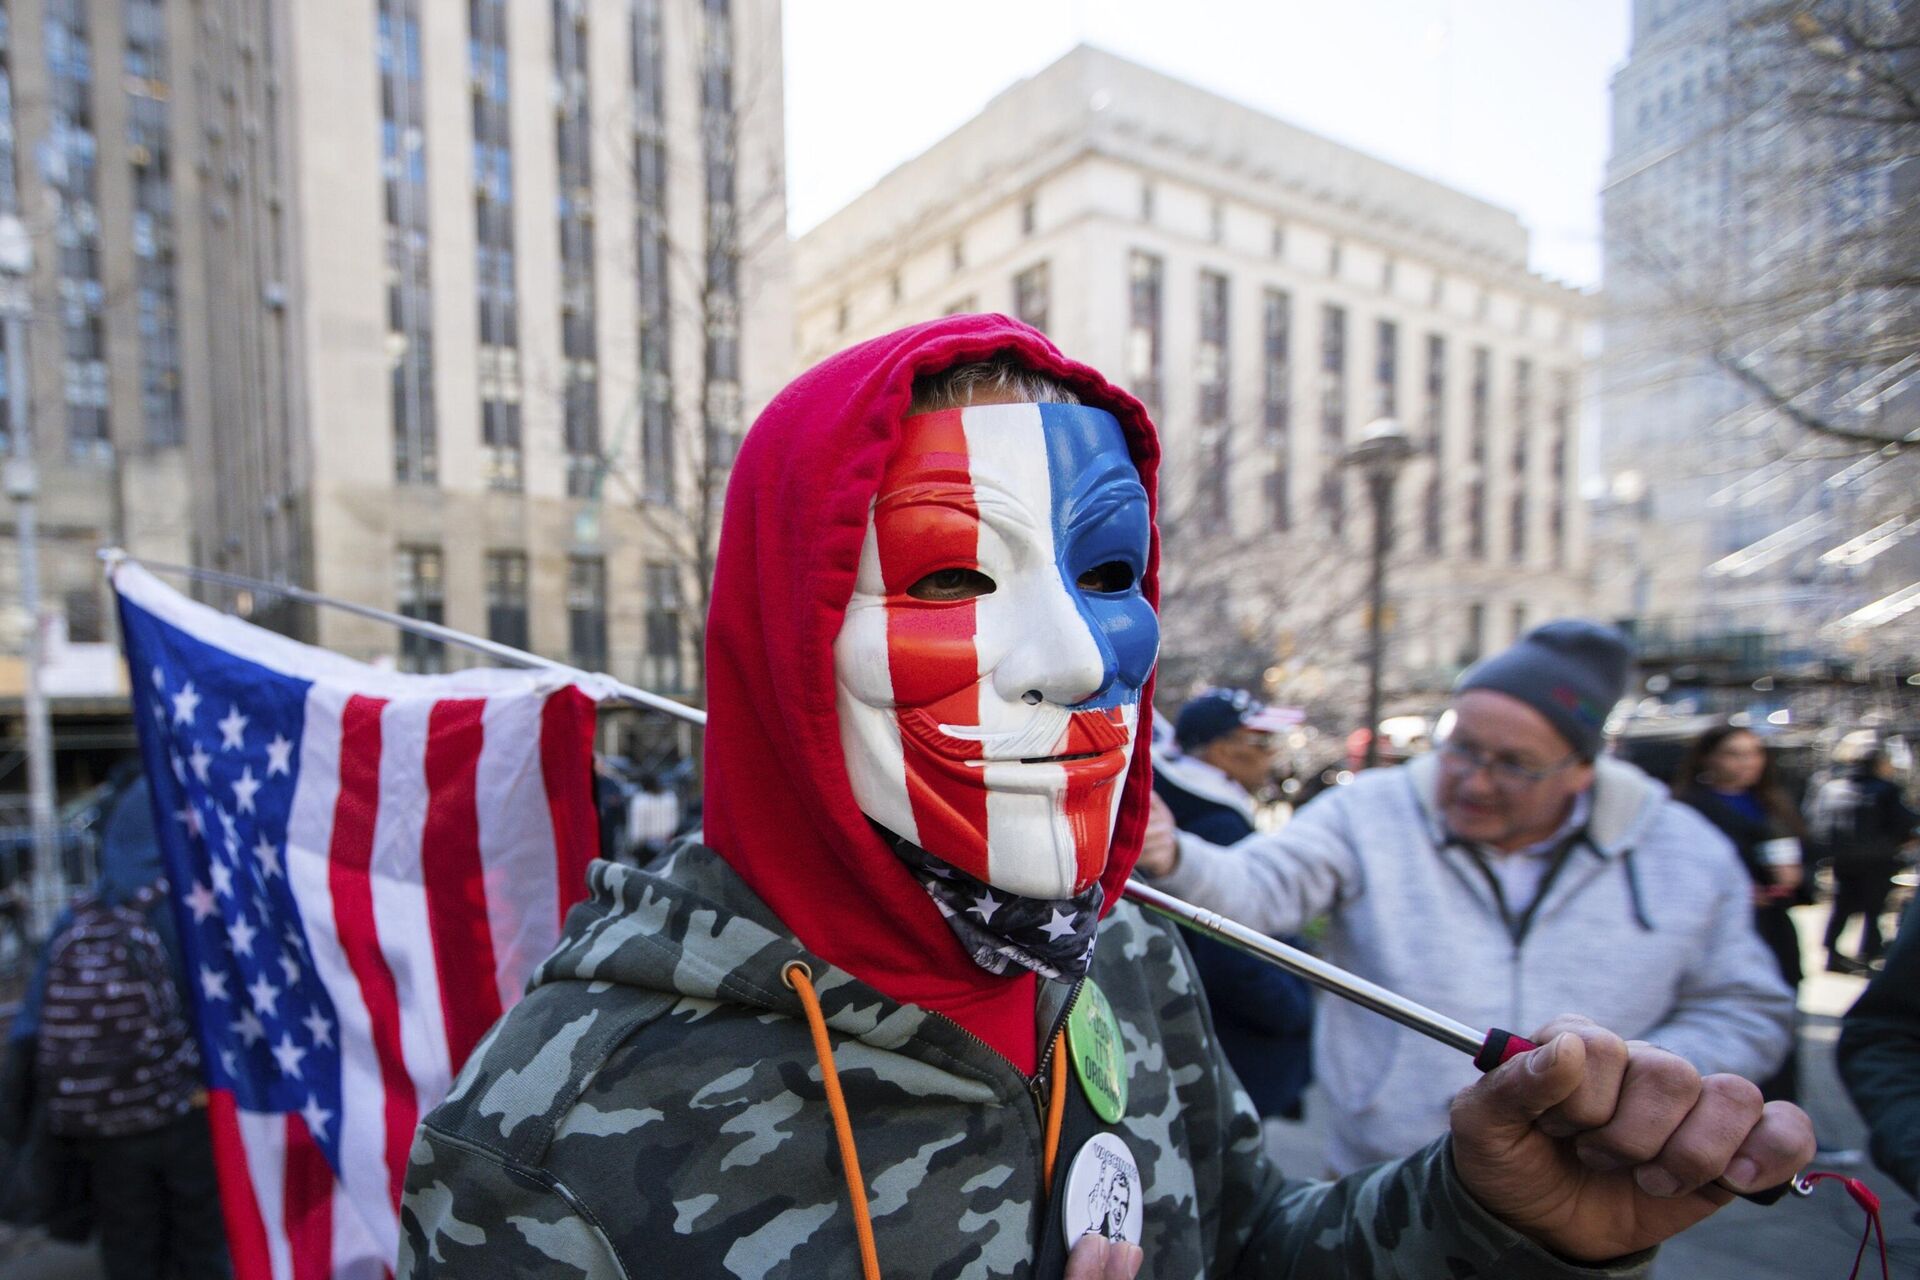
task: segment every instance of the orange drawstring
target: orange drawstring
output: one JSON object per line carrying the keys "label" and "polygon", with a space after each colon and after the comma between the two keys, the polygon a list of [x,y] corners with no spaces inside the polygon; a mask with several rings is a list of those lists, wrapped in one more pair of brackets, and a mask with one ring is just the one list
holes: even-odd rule
{"label": "orange drawstring", "polygon": [[1063,1029],[1053,1042],[1050,1072],[1050,1094],[1047,1109],[1043,1158],[1043,1177],[1049,1192],[1052,1186],[1055,1164],[1063,1120],[1067,1081],[1066,1076],[1066,1052],[1063,1042],[1065,1033]]}
{"label": "orange drawstring", "polygon": [[804,962],[790,961],[782,970],[783,981],[798,995],[804,1008],[832,1117],[854,1218],[864,1280],[881,1280],[867,1196],[845,1102],[827,1034],[826,1023],[811,981],[811,970]]}

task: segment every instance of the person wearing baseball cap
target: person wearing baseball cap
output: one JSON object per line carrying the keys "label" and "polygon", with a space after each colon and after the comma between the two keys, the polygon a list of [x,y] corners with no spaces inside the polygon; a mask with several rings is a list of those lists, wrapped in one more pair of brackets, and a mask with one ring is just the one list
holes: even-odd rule
{"label": "person wearing baseball cap", "polygon": [[[1153,750],[1154,792],[1168,806],[1179,829],[1217,845],[1230,845],[1254,832],[1255,793],[1271,779],[1275,735],[1289,725],[1286,717],[1243,690],[1214,688],[1189,699],[1175,718],[1173,740]],[[1207,995],[1222,1048],[1263,1120],[1302,1118],[1301,1095],[1311,1078],[1312,992],[1303,980],[1212,938],[1189,930],[1183,934]]]}
{"label": "person wearing baseball cap", "polygon": [[[1156,813],[1138,867],[1160,888],[1267,933],[1286,933],[1330,912],[1327,959],[1473,1025],[1526,1026],[1555,1008],[1576,1008],[1627,1039],[1647,1041],[1709,1073],[1765,1079],[1787,1052],[1793,1001],[1751,923],[1747,877],[1725,836],[1640,770],[1602,753],[1608,716],[1627,690],[1633,652],[1619,630],[1570,618],[1546,623],[1461,674],[1432,752],[1401,767],[1372,770],[1308,803],[1279,831],[1250,835],[1228,848],[1174,828],[1171,812]],[[1449,1099],[1474,1077],[1460,1056],[1354,1007],[1328,1001],[1315,1041],[1314,1072],[1333,1105],[1327,1158],[1337,1173],[1407,1152],[1446,1127]]]}

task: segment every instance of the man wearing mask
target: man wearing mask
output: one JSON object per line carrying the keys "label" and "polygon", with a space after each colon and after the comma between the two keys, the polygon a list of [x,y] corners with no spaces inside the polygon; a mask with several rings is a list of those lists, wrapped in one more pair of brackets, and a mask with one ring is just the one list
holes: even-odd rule
{"label": "man wearing mask", "polygon": [[[1454,691],[1450,725],[1435,752],[1403,767],[1371,771],[1307,804],[1283,829],[1220,848],[1157,825],[1138,864],[1161,888],[1265,932],[1286,932],[1328,913],[1327,959],[1474,1026],[1531,1026],[1561,1009],[1577,1009],[1624,1037],[1658,1045],[1701,1071],[1765,1079],[1789,1046],[1792,998],[1752,927],[1747,877],[1725,837],[1641,771],[1600,754],[1605,719],[1625,688],[1631,653],[1619,632],[1592,622],[1565,620],[1545,624],[1463,674]],[[1325,1001],[1313,1067],[1331,1102],[1328,1161],[1336,1174],[1413,1151],[1447,1129],[1450,1098],[1474,1079],[1461,1056],[1352,1006]],[[1651,1169],[1641,1175],[1648,1189],[1666,1189]]]}
{"label": "man wearing mask", "polygon": [[[954,316],[864,343],[807,372],[771,403],[742,445],[729,490],[710,615],[704,844],[683,841],[650,871],[599,863],[557,949],[421,1128],[407,1169],[402,1276],[1108,1276],[1143,1275],[1631,1275],[1645,1249],[1725,1202],[1715,1177],[1749,1189],[1781,1183],[1813,1149],[1807,1119],[1575,1019],[1554,1023],[1538,1056],[1494,1072],[1462,1102],[1454,1136],[1342,1186],[1287,1182],[1262,1158],[1257,1121],[1221,1058],[1178,937],[1118,901],[1146,824],[1150,768],[1138,740],[1157,647],[1156,438],[1140,406],[1028,328],[1001,317]],[[1626,1171],[1599,1172],[1541,1124],[1580,1138],[1591,1157],[1671,1170],[1675,1194],[1649,1197]]]}

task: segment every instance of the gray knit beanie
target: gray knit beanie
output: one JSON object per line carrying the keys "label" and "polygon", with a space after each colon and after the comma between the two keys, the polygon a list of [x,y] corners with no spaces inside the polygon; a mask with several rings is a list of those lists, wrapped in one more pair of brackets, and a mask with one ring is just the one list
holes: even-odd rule
{"label": "gray knit beanie", "polygon": [[1549,622],[1534,628],[1509,648],[1470,667],[1455,684],[1455,694],[1485,688],[1515,698],[1542,714],[1584,760],[1592,760],[1599,752],[1608,715],[1624,693],[1633,656],[1627,638],[1615,628],[1586,620],[1567,619]]}

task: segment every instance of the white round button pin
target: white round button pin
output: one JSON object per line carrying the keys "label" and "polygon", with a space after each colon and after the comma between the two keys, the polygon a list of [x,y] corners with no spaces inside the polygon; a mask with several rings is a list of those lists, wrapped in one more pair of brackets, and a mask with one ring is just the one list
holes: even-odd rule
{"label": "white round button pin", "polygon": [[1069,1250],[1084,1235],[1095,1232],[1111,1240],[1140,1244],[1143,1225],[1143,1189],[1139,1168],[1127,1145],[1114,1134],[1101,1132],[1089,1139],[1074,1157],[1067,1176],[1060,1209],[1063,1232]]}

